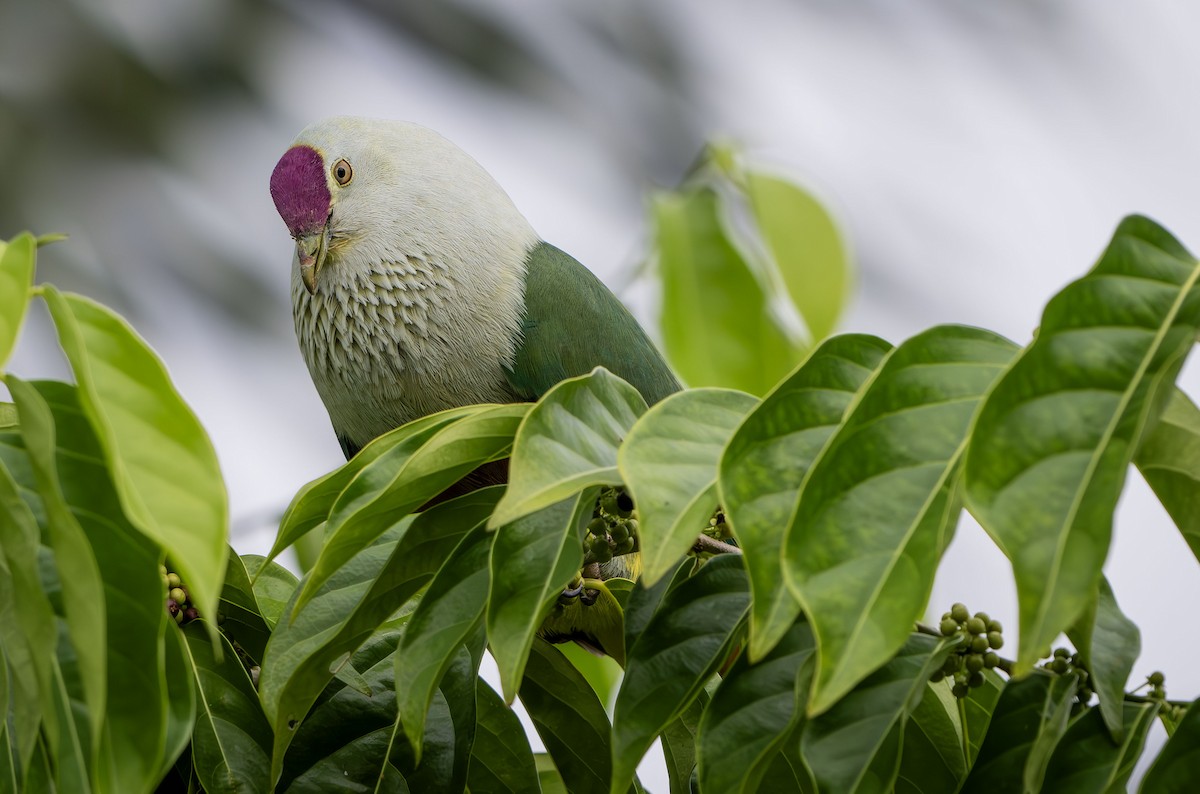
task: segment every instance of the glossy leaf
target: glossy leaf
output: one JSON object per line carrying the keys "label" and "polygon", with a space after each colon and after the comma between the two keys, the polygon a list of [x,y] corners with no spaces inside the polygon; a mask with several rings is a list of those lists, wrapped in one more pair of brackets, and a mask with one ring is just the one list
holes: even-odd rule
{"label": "glossy leaf", "polygon": [[386,455],[393,459],[392,465],[400,466],[434,433],[452,423],[487,410],[487,406],[474,405],[449,410],[422,417],[374,439],[364,447],[350,460],[333,471],[305,485],[294,497],[282,517],[277,537],[267,559],[274,559],[285,549],[297,542],[309,532],[326,521],[338,498],[350,483],[367,467]]}
{"label": "glossy leaf", "polygon": [[189,594],[202,614],[215,614],[224,569],[228,528],[227,496],[214,449],[198,420],[174,388],[162,362],[124,319],[94,301],[45,286],[42,292],[79,386],[80,402],[97,435],[125,513],[131,523],[166,550],[182,579],[189,584]]}
{"label": "glossy leaf", "polygon": [[6,244],[0,240],[0,373],[4,367],[16,343],[28,305],[30,292],[34,277],[36,243],[29,233],[22,233]]}
{"label": "glossy leaf", "polygon": [[641,578],[651,584],[674,569],[695,542],[696,536],[705,528],[717,504],[717,469],[724,447],[743,418],[759,401],[744,392],[721,389],[693,389],[671,395],[654,406],[633,426],[618,453],[618,464],[621,476],[634,500],[638,513],[638,533],[642,566]]}
{"label": "glossy leaf", "polygon": [[626,674],[616,699],[613,724],[613,792],[622,791],[633,778],[635,768],[658,734],[689,705],[725,660],[749,606],[748,582],[738,554],[715,556],[695,574],[667,592],[660,605],[633,646],[627,650]]}
{"label": "glossy leaf", "polygon": [[423,734],[425,716],[443,676],[460,648],[483,621],[489,583],[488,557],[494,535],[481,524],[467,534],[444,562],[413,612],[397,650],[395,678],[402,684],[397,688],[396,699],[400,722],[418,757]]}
{"label": "glossy leaf", "polygon": [[810,626],[798,620],[763,659],[752,665],[746,653],[740,656],[716,690],[700,722],[698,739],[699,769],[700,790],[737,793],[754,791],[781,749],[784,742],[802,722],[804,715],[804,696],[810,685],[815,644]]}
{"label": "glossy leaf", "polygon": [[899,794],[955,794],[966,775],[967,767],[957,700],[950,692],[948,678],[938,683],[927,683],[925,693],[911,714],[904,730],[900,767],[895,784],[895,791]]}
{"label": "glossy leaf", "polygon": [[1075,625],[1067,629],[1067,634],[1077,649],[1085,667],[1090,672],[1091,686],[1099,697],[1099,709],[1115,743],[1122,741],[1125,720],[1124,705],[1125,688],[1141,649],[1140,632],[1137,626],[1121,612],[1106,577],[1102,577],[1094,600],[1085,610]]}
{"label": "glossy leaf", "polygon": [[1200,410],[1186,394],[1176,389],[1172,394],[1163,412],[1136,454],[1135,461],[1141,473],[1168,512],[1195,556],[1200,561]]}
{"label": "glossy leaf", "polygon": [[255,595],[249,572],[243,559],[230,549],[218,608],[223,619],[220,625],[223,632],[254,660],[261,664],[271,629],[263,615]]}
{"label": "glossy leaf", "polygon": [[1033,668],[1040,650],[1077,619],[1094,591],[1110,543],[1113,513],[1130,462],[1147,424],[1159,410],[1200,326],[1200,264],[1165,231],[1146,218],[1130,217],[1121,223],[1102,258],[1088,274],[1060,291],[1046,306],[1037,337],[999,381],[980,411],[966,464],[966,495],[973,514],[1012,560],[1018,591],[1020,642],[1014,673],[1021,675]]}
{"label": "glossy leaf", "polygon": [[191,663],[199,706],[192,744],[194,766],[206,791],[215,794],[227,792],[267,792],[271,790],[270,770],[273,739],[270,725],[262,711],[254,686],[232,646],[223,635],[219,635],[222,648],[219,657],[208,636],[198,624],[189,624],[184,630],[187,652]]}
{"label": "glossy leaf", "polygon": [[283,616],[286,605],[291,598],[298,584],[297,578],[293,573],[277,563],[259,555],[242,555],[242,560],[252,581],[252,591],[260,613],[269,628],[273,628]]}
{"label": "glossy leaf", "polygon": [[801,755],[811,770],[821,790],[860,794],[889,791],[897,777],[905,724],[924,694],[929,675],[942,664],[951,647],[949,642],[914,633],[898,653],[825,712],[808,720],[801,735]]}
{"label": "glossy leaf", "polygon": [[765,396],[759,406],[747,416],[728,443],[720,463],[719,492],[721,504],[743,551],[754,600],[750,615],[749,653],[752,659],[761,659],[790,627],[801,610],[798,602],[784,583],[780,557],[785,530],[795,510],[800,485],[811,464],[832,435],[858,391],[869,378],[892,347],[885,341],[867,335],[842,335],[822,343],[796,371]]}
{"label": "glossy leaf", "polygon": [[608,794],[612,773],[610,750],[610,722],[604,707],[581,675],[554,646],[537,638],[533,644],[520,690],[520,697],[562,780],[569,781],[571,794]]}
{"label": "glossy leaf", "polygon": [[1154,721],[1159,707],[1157,703],[1124,703],[1122,710],[1121,741],[1114,743],[1111,730],[1097,709],[1088,709],[1076,717],[1069,726],[1051,757],[1041,790],[1070,792],[1081,794],[1103,794],[1126,791],[1126,785],[1142,752],[1147,734]]}
{"label": "glossy leaf", "polygon": [[1191,703],[1182,719],[1146,773],[1139,790],[1143,794],[1190,794],[1195,787],[1196,780],[1200,778],[1200,699]]}
{"label": "glossy leaf", "polygon": [[1023,792],[1040,792],[1047,764],[1055,748],[1066,730],[1077,685],[1075,677],[1034,673],[1024,679],[1013,679],[1006,684],[994,711],[981,750],[962,789],[964,794],[1000,791]]}
{"label": "glossy leaf", "polygon": [[591,485],[617,485],[621,482],[617,467],[617,449],[635,422],[646,410],[646,402],[634,387],[599,366],[587,375],[564,380],[548,391],[529,411],[514,440],[508,488],[489,524],[495,528],[561,501]]}
{"label": "glossy leaf", "polygon": [[484,463],[507,456],[513,442],[513,436],[529,408],[526,404],[496,406],[443,426],[413,451],[403,443],[366,466],[344,489],[331,510],[326,529],[326,538],[319,557],[302,584],[295,608],[300,610],[337,570],[403,516],[417,509]]}
{"label": "glossy leaf", "polygon": [[[488,560],[490,579],[486,600],[486,624],[490,647],[498,667],[503,695],[508,704],[516,698],[533,638],[558,597],[579,571],[583,561],[582,540],[585,525],[591,519],[596,495],[592,488],[581,494],[499,527],[496,531]],[[587,615],[600,607],[579,607]]]}
{"label": "glossy leaf", "polygon": [[804,320],[813,341],[821,341],[833,331],[849,295],[851,276],[848,252],[832,217],[817,199],[793,182],[764,173],[751,171],[746,174],[745,183],[759,231],[780,272],[788,293]]}
{"label": "glossy leaf", "polygon": [[15,427],[18,422],[18,414],[15,404],[4,402],[0,402],[0,429]]}
{"label": "glossy leaf", "polygon": [[499,496],[500,486],[481,490],[446,502],[398,524],[357,556],[325,585],[315,599],[291,621],[284,620],[273,630],[262,667],[259,686],[264,709],[276,730],[275,762],[279,763],[291,737],[286,725],[301,720],[342,661],[348,658],[385,620],[408,602],[430,580],[467,531],[484,524]]}
{"label": "glossy leaf", "polygon": [[164,749],[160,758],[158,778],[162,779],[183,755],[191,742],[198,708],[191,658],[188,653],[183,632],[172,623],[164,626],[163,639],[165,680],[167,695]]}
{"label": "glossy leaf", "polygon": [[687,384],[694,387],[714,386],[731,388],[757,395],[763,394],[800,361],[803,348],[793,341],[772,312],[771,297],[724,229],[718,193],[704,186],[679,193],[663,193],[654,197],[652,207],[658,268],[662,284],[661,326],[665,351],[673,366]]}
{"label": "glossy leaf", "polygon": [[697,769],[697,752],[696,739],[700,720],[709,702],[708,690],[702,690],[696,699],[692,701],[682,713],[668,724],[661,733],[660,740],[668,775],[669,791],[673,794],[690,794]]}
{"label": "glossy leaf", "polygon": [[538,772],[525,730],[515,712],[506,706],[502,698],[480,678],[477,685],[478,724],[467,777],[468,789],[473,794],[522,794],[539,790]]}
{"label": "glossy leaf", "polygon": [[960,513],[956,475],[978,401],[1017,351],[1014,345],[991,332],[959,326],[938,326],[911,338],[890,354],[809,470],[782,548],[785,578],[801,604],[817,638],[819,654],[809,708],[810,715],[824,711],[905,643],[915,621],[922,618],[940,559],[953,534]]}
{"label": "glossy leaf", "polygon": [[[994,713],[1006,684],[1006,679],[994,670],[984,669],[984,685],[970,689],[967,697],[961,701],[960,724],[964,737],[968,768],[974,764],[987,734]],[[942,692],[943,697],[950,694],[948,680]]]}

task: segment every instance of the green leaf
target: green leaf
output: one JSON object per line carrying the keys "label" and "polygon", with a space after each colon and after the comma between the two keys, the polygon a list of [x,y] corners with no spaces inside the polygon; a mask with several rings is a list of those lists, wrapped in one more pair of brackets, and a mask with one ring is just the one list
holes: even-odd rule
{"label": "green leaf", "polygon": [[1099,709],[1114,741],[1120,743],[1123,739],[1125,687],[1141,649],[1140,632],[1136,625],[1121,612],[1107,579],[1102,576],[1094,599],[1074,626],[1067,628],[1067,635],[1078,650],[1085,667],[1091,675],[1091,686],[1099,696]]}
{"label": "green leaf", "polygon": [[282,617],[286,606],[298,585],[297,577],[293,573],[277,563],[260,555],[241,555],[248,575],[252,580],[252,591],[260,614],[269,628],[273,629]]}
{"label": "green leaf", "polygon": [[634,646],[661,605],[666,593],[691,576],[697,568],[699,562],[692,557],[681,562],[670,579],[664,578],[648,588],[640,579],[631,590],[624,607],[624,645],[627,651]]}
{"label": "green leaf", "polygon": [[692,782],[695,778],[697,759],[697,747],[696,738],[700,720],[709,702],[707,691],[701,691],[698,697],[689,704],[678,717],[670,722],[661,733],[661,745],[668,774],[669,785],[671,794],[690,794]]}
{"label": "green leaf", "polygon": [[292,735],[287,725],[300,721],[333,675],[333,670],[360,646],[382,622],[407,603],[430,579],[468,531],[485,523],[503,488],[495,487],[472,492],[402,521],[358,555],[323,587],[316,598],[291,621],[283,620],[272,633],[262,665],[259,688],[265,712],[276,729],[275,763],[280,763]]}
{"label": "green leaf", "polygon": [[193,761],[205,790],[211,794],[223,792],[266,792],[271,790],[270,768],[273,739],[270,725],[262,711],[254,686],[232,646],[224,636],[218,633],[223,648],[218,654],[205,631],[197,624],[190,624],[183,629],[199,704],[192,744]]}
{"label": "green leaf", "polygon": [[494,536],[480,523],[468,533],[441,566],[410,618],[396,654],[395,679],[402,684],[397,688],[396,699],[400,722],[419,760],[425,717],[441,679],[461,647],[482,622],[487,601],[489,580],[488,557]]}
{"label": "green leaf", "polygon": [[895,785],[895,791],[904,794],[955,794],[966,775],[967,767],[957,700],[950,692],[950,678],[938,683],[927,683],[925,693],[905,724],[901,756],[901,762]]}
{"label": "green leaf", "polygon": [[[594,489],[587,489],[581,494],[504,525],[496,530],[489,557],[490,582],[486,600],[486,624],[490,647],[497,664],[504,698],[509,703],[516,698],[532,639],[560,594],[578,572],[583,561],[582,540],[585,525],[591,519],[596,496]],[[583,609],[587,615],[598,606]]]}
{"label": "green leaf", "polygon": [[754,664],[744,652],[725,676],[713,696],[700,721],[698,743],[700,790],[736,793],[755,791],[782,748],[783,743],[804,720],[804,702],[796,693],[806,693],[810,684],[815,643],[810,626],[798,620],[764,658]]}
{"label": "green leaf", "polygon": [[1184,716],[1148,770],[1139,789],[1142,794],[1190,794],[1195,786],[1195,782],[1200,776],[1200,699],[1190,704]]}
{"label": "green leaf", "polygon": [[[71,697],[59,658],[54,658],[52,662],[54,705],[56,712],[55,722],[59,730],[57,737],[51,737],[51,746],[55,749],[51,761],[54,768],[54,781],[57,785],[57,790],[90,794],[93,790],[88,765],[92,745],[86,737],[80,735],[78,731],[80,720],[87,717],[85,704]],[[77,709],[85,713],[73,719],[73,714]],[[49,787],[42,790],[56,790]]]}
{"label": "green leaf", "polygon": [[1087,709],[1073,720],[1050,759],[1046,772],[1042,790],[1069,792],[1081,794],[1103,794],[1126,791],[1126,785],[1142,752],[1147,734],[1154,721],[1159,707],[1158,703],[1124,703],[1123,708],[1121,738],[1115,745],[1111,737],[1111,730],[1096,708]]}
{"label": "green leaf", "polygon": [[808,709],[811,715],[824,711],[906,643],[913,623],[922,617],[941,556],[952,537],[960,509],[956,477],[977,403],[1017,350],[1014,345],[991,332],[959,326],[937,326],[914,337],[892,351],[809,470],[782,548],[785,578],[802,605],[817,638],[819,654]]}
{"label": "green leaf", "polygon": [[[994,713],[1006,684],[1006,679],[1000,676],[995,670],[984,669],[984,685],[970,689],[967,697],[961,701],[959,722],[964,734],[968,768],[974,765],[990,725]],[[941,694],[945,696],[950,695],[950,682],[947,680]]]}
{"label": "green leaf", "polygon": [[948,641],[913,633],[895,657],[862,681],[827,711],[808,720],[801,735],[801,755],[813,773],[820,790],[859,794],[890,791],[897,776],[905,724],[924,694],[929,675],[941,665],[952,646]]}
{"label": "green leaf", "polygon": [[963,794],[1001,791],[1031,793],[1041,791],[1044,774],[1052,753],[1066,730],[1077,685],[1076,677],[1034,673],[1023,679],[1012,679],[1005,686],[995,709],[979,754],[962,789]]}
{"label": "green leaf", "polygon": [[18,414],[15,404],[4,402],[0,402],[0,429],[15,428],[18,423]]}
{"label": "green leaf", "polygon": [[647,410],[645,401],[634,387],[599,366],[588,375],[564,380],[547,392],[529,411],[514,440],[508,488],[488,525],[498,527],[565,499],[592,485],[617,485],[621,483],[617,467],[617,449],[635,422]]}
{"label": "green leaf", "polygon": [[430,435],[421,434],[411,438],[411,443],[398,445],[367,466],[347,485],[333,506],[327,523],[325,543],[317,560],[302,584],[294,609],[302,609],[329,578],[344,564],[403,516],[417,509],[484,463],[507,456],[519,424],[530,408],[524,404],[494,406],[441,427]]}
{"label": "green leaf", "polygon": [[0,373],[14,349],[27,308],[35,271],[36,247],[33,237],[27,233],[22,233],[6,245],[0,241]]}
{"label": "green leaf", "polygon": [[[45,514],[45,537],[49,542],[55,574],[62,589],[61,601],[70,643],[78,660],[78,676],[90,735],[81,739],[87,747],[98,748],[106,711],[108,643],[104,584],[92,546],[64,495],[57,460],[58,441],[54,415],[44,396],[32,385],[9,374],[6,381],[20,413],[20,430]],[[46,389],[58,386],[58,394],[65,398],[72,389],[62,384],[45,384]],[[99,756],[88,758],[89,767]],[[64,439],[61,443],[67,446],[71,441]]]}
{"label": "green leaf", "polygon": [[[556,645],[557,650],[568,659],[584,678],[602,703],[611,704],[624,672],[621,667],[610,655],[600,656],[572,642],[565,642]],[[611,584],[614,580],[608,580],[605,584]],[[624,645],[622,640],[621,647],[623,653]],[[620,605],[616,603],[618,610]]]}
{"label": "green leaf", "polygon": [[393,456],[395,465],[400,465],[418,449],[432,435],[440,429],[463,418],[476,415],[488,408],[482,405],[473,405],[432,414],[413,421],[374,439],[359,451],[352,459],[333,471],[305,485],[292,500],[282,518],[276,540],[268,556],[271,560],[326,521],[338,498],[350,483],[369,465],[385,455]]}
{"label": "green leaf", "polygon": [[815,197],[794,183],[771,175],[751,171],[746,174],[745,185],[763,239],[778,268],[788,292],[804,320],[813,341],[820,341],[833,332],[850,291],[851,274],[848,252],[832,217]]}
{"label": "green leaf", "polygon": [[693,389],[671,395],[654,406],[633,426],[618,453],[618,466],[638,509],[638,535],[643,569],[641,576],[650,585],[672,571],[695,542],[697,535],[705,528],[717,504],[717,470],[723,450],[734,430],[759,400],[745,393],[721,389]]}
{"label": "green leaf", "polygon": [[663,193],[654,197],[652,207],[658,268],[662,283],[661,326],[665,351],[674,368],[689,385],[727,387],[761,396],[801,359],[802,349],[784,329],[772,311],[771,297],[729,237],[722,222],[718,193],[707,186],[675,194]]}
{"label": "green leaf", "polygon": [[194,674],[183,633],[173,623],[165,625],[161,635],[163,639],[165,680],[167,695],[166,723],[164,749],[159,760],[158,779],[165,777],[190,744],[197,715],[197,699],[194,684]]}
{"label": "green leaf", "polygon": [[175,390],[161,361],[123,318],[91,300],[43,286],[43,294],[79,387],[80,402],[98,437],[125,513],[133,525],[165,549],[183,580],[189,584],[189,594],[202,614],[215,614],[225,562],[228,522],[227,496],[214,449],[195,415]]}
{"label": "green leaf", "polygon": [[1182,392],[1176,389],[1172,394],[1163,412],[1136,454],[1135,463],[1177,526],[1196,558],[1200,561],[1200,409]]}
{"label": "green leaf", "polygon": [[1121,223],[1102,258],[1088,274],[1060,291],[1047,305],[1037,337],[999,381],[980,410],[965,468],[967,502],[972,512],[1013,563],[1018,592],[1020,643],[1014,674],[1021,676],[1034,667],[1039,651],[1076,620],[1094,591],[1110,543],[1113,513],[1130,462],[1145,429],[1170,393],[1169,388],[1195,339],[1200,321],[1200,264],[1165,231],[1146,218],[1130,217]]}
{"label": "green leaf", "polygon": [[539,790],[538,773],[525,730],[515,713],[507,707],[500,696],[480,678],[477,685],[478,724],[467,777],[468,789],[473,794],[521,794]]}
{"label": "green leaf", "polygon": [[613,779],[611,789],[614,794],[625,789],[634,776],[634,770],[657,735],[689,705],[728,656],[731,646],[742,624],[749,605],[748,585],[739,554],[715,556],[694,575],[670,590],[636,642],[627,651],[626,674],[616,699],[613,724]]}
{"label": "green leaf", "polygon": [[563,780],[570,781],[571,794],[608,794],[612,771],[610,753],[610,724],[604,707],[579,673],[556,648],[538,638],[533,644],[520,691],[520,698]]}
{"label": "green leaf", "polygon": [[255,595],[249,573],[243,560],[231,548],[227,556],[227,565],[218,607],[223,620],[220,625],[223,632],[254,660],[261,664],[271,631]]}
{"label": "green leaf", "polygon": [[823,342],[796,371],[765,396],[759,406],[747,416],[728,443],[720,464],[719,488],[721,504],[743,551],[753,596],[750,618],[749,651],[751,659],[761,659],[790,627],[801,610],[799,604],[784,583],[780,559],[784,533],[793,514],[803,478],[839,424],[848,406],[891,348],[886,341],[867,335],[842,335]]}

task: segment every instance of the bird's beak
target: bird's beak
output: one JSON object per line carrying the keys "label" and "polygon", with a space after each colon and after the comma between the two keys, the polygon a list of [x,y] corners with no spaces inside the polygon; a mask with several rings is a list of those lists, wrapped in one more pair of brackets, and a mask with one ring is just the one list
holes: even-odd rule
{"label": "bird's beak", "polygon": [[317,283],[317,275],[326,257],[328,238],[328,227],[324,226],[318,231],[296,237],[296,249],[301,279],[309,294],[315,294]]}

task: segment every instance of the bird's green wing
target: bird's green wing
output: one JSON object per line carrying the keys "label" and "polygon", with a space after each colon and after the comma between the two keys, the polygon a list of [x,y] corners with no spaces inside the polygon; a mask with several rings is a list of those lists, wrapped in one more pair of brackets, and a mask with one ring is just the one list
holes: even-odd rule
{"label": "bird's green wing", "polygon": [[507,373],[510,383],[519,394],[530,400],[538,398],[561,380],[585,374],[597,366],[602,366],[631,383],[651,405],[680,389],[680,384],[657,349],[633,316],[604,284],[574,258],[548,243],[541,242],[530,251],[526,258],[525,313],[522,326],[523,338],[517,350],[512,370]]}

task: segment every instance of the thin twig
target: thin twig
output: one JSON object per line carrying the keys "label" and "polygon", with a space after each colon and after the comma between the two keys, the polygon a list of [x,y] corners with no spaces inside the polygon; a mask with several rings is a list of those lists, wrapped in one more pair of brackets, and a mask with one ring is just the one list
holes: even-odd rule
{"label": "thin twig", "polygon": [[738,547],[710,537],[701,533],[697,538],[692,548],[694,552],[701,553],[705,552],[719,554],[741,554],[742,550]]}

